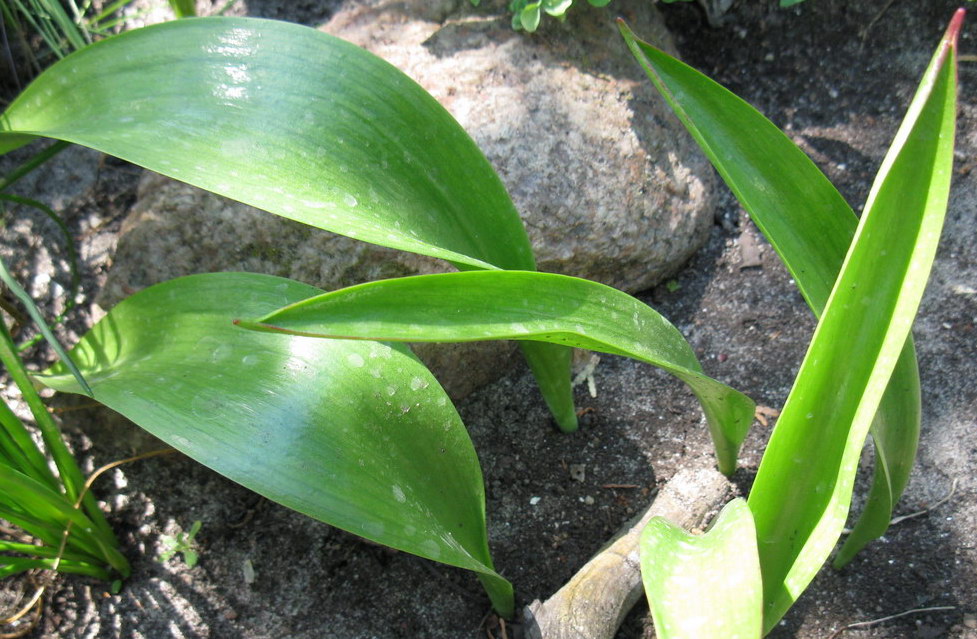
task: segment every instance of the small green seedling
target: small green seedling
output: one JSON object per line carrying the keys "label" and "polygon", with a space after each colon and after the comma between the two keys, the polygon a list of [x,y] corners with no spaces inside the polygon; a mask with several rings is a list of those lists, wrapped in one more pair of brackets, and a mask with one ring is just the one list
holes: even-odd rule
{"label": "small green seedling", "polygon": [[195,520],[188,532],[180,532],[173,536],[167,535],[160,536],[160,543],[165,549],[160,554],[158,558],[160,562],[166,562],[178,553],[183,555],[184,561],[189,568],[195,567],[199,560],[199,556],[196,549],[195,538],[201,527],[202,523],[200,520]]}

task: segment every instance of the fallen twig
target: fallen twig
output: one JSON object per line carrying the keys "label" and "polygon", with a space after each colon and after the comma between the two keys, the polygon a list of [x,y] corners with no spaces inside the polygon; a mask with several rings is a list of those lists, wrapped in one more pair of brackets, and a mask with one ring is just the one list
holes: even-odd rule
{"label": "fallen twig", "polygon": [[929,612],[955,610],[954,606],[941,606],[935,607],[912,609],[899,613],[876,619],[849,624],[834,631],[827,639],[834,639],[842,633],[850,629],[854,629],[862,627],[868,627],[879,623],[914,614]]}
{"label": "fallen twig", "polygon": [[651,505],[642,515],[626,524],[614,539],[571,578],[569,582],[545,602],[536,601],[524,609],[524,636],[528,639],[611,639],[627,614],[641,595],[642,589],[638,548],[641,531],[652,517],[661,516],[686,529],[701,528],[707,516],[716,511],[727,499],[731,491],[729,481],[714,469],[681,470],[661,489]]}

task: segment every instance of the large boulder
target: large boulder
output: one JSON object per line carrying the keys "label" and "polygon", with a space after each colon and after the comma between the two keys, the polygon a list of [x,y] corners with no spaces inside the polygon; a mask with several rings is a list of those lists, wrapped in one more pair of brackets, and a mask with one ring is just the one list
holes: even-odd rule
{"label": "large boulder", "polygon": [[[548,20],[536,35],[513,32],[506,14],[484,15],[463,0],[366,1],[346,3],[322,29],[360,45],[398,66],[441,101],[478,143],[504,181],[528,229],[541,270],[591,278],[630,292],[646,289],[676,270],[703,242],[713,214],[713,174],[650,85],[619,37],[611,12],[580,9],[571,24]],[[242,270],[272,273],[330,289],[378,278],[446,270],[444,263],[368,245],[306,227],[154,175],[144,178],[137,202],[121,231],[116,259],[100,301],[104,307],[145,286],[180,275],[203,271]],[[421,353],[456,398],[490,379],[499,368],[499,347],[480,346],[445,351],[427,348]],[[636,32],[669,51],[674,47],[652,4],[642,3],[628,17]]]}

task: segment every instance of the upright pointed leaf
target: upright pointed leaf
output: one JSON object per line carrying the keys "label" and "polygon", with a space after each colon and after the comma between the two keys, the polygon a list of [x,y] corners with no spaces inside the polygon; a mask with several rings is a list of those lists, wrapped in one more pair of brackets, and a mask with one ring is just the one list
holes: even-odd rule
{"label": "upright pointed leaf", "polygon": [[[183,181],[288,218],[368,242],[449,260],[462,268],[535,269],[527,234],[501,181],[474,142],[436,100],[396,68],[356,46],[313,29],[289,23],[244,18],[203,18],[175,21],[128,32],[84,48],[44,72],[0,115],[0,154],[25,143],[33,136],[45,136],[85,145]],[[534,370],[565,370],[564,379],[554,388],[544,380],[540,387],[566,431],[577,427],[571,400],[568,405],[569,369],[567,355],[551,347],[526,351]]]}
{"label": "upright pointed leaf", "polygon": [[[705,76],[646,43],[639,41],[622,23],[621,30],[634,55],[782,259],[816,317],[820,316],[848,249],[858,222],[854,212],[824,175],[792,141],[751,106]],[[865,509],[842,554],[849,558],[867,543],[885,532],[894,506],[905,487],[914,460],[919,433],[920,395],[915,349],[910,336],[880,407],[872,431],[876,446],[875,480]]]}
{"label": "upright pointed leaf", "polygon": [[348,337],[416,342],[459,342],[492,339],[534,340],[627,356],[656,365],[685,381],[699,398],[710,425],[722,473],[734,472],[737,452],[752,421],[754,405],[748,397],[704,375],[694,353],[679,331],[657,312],[630,295],[594,282],[555,274],[509,271],[478,271],[391,279],[352,287],[304,300],[255,320],[239,322],[249,328],[323,337]]}
{"label": "upright pointed leaf", "polygon": [[692,535],[662,518],[653,518],[642,533],[640,548],[642,579],[655,625],[656,636],[662,639],[760,639],[762,623],[762,588],[756,537],[751,512],[744,500],[736,499],[725,506],[708,532],[702,535]]}
{"label": "upright pointed leaf", "polygon": [[[246,332],[232,325],[233,316],[264,313],[322,291],[290,280],[253,274],[223,273],[184,277],[148,288],[117,305],[71,352],[93,390],[94,397],[194,459],[274,501],[374,541],[438,561],[476,571],[486,583],[496,608],[507,615],[512,610],[511,587],[494,572],[486,541],[483,480],[470,439],[450,401],[426,368],[403,346],[360,341],[323,340]],[[40,380],[59,390],[79,392],[78,383],[61,369]]]}
{"label": "upright pointed leaf", "polygon": [[954,18],[923,79],[872,188],[852,246],[760,466],[749,500],[756,523],[765,593],[765,629],[771,629],[815,575],[839,537],[847,515],[859,456],[878,404],[909,333],[933,261],[946,209],[951,172],[956,109],[956,40],[964,17],[961,10]]}

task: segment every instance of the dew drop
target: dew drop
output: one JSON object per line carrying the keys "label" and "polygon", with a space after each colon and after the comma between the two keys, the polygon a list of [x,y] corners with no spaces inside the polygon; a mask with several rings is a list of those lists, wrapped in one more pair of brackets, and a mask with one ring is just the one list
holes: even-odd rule
{"label": "dew drop", "polygon": [[399,503],[406,503],[406,498],[405,493],[401,487],[397,485],[393,485],[392,490],[394,497]]}
{"label": "dew drop", "polygon": [[365,362],[362,356],[356,353],[350,353],[346,358],[349,365],[355,368],[359,368],[363,366]]}
{"label": "dew drop", "polygon": [[431,539],[429,539],[422,542],[420,546],[421,551],[431,558],[435,558],[440,557],[441,549],[438,543]]}
{"label": "dew drop", "polygon": [[419,377],[413,377],[410,384],[411,389],[415,391],[423,389],[428,387],[429,383],[425,380]]}

